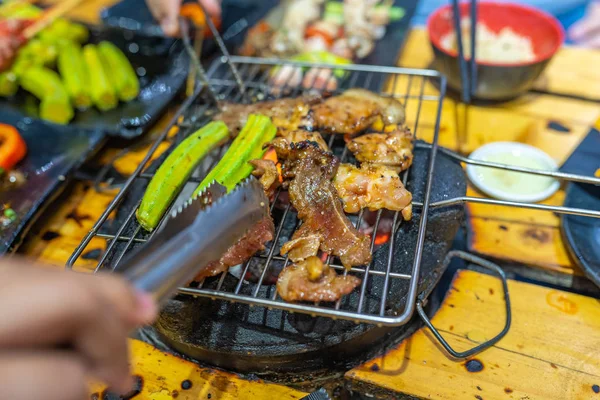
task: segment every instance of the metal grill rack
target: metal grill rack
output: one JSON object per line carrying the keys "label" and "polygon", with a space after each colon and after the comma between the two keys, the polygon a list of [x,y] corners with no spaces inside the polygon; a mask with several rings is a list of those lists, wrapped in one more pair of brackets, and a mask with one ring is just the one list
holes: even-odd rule
{"label": "metal grill rack", "polygon": [[[386,326],[399,326],[409,321],[416,306],[423,318],[422,305],[417,299],[419,275],[428,218],[431,209],[453,206],[471,202],[537,209],[560,213],[600,217],[600,212],[594,211],[536,204],[530,204],[464,196],[431,203],[432,178],[438,152],[443,152],[458,162],[548,176],[560,179],[600,185],[600,179],[555,172],[538,171],[482,161],[473,161],[446,149],[438,149],[438,137],[442,103],[446,87],[445,78],[435,71],[373,66],[330,66],[238,57],[224,57],[214,62],[208,73],[210,88],[219,99],[237,102],[253,102],[267,97],[296,96],[306,90],[289,84],[275,87],[268,84],[271,68],[286,65],[327,69],[341,69],[345,71],[344,79],[339,83],[338,91],[353,87],[387,87],[389,91],[397,90],[399,79],[406,83],[406,91],[392,94],[410,109],[416,112],[407,118],[415,123],[410,128],[417,139],[421,125],[420,116],[423,104],[432,102],[436,108],[433,138],[431,143],[419,143],[418,147],[429,152],[426,178],[423,183],[423,200],[412,202],[418,222],[418,235],[414,251],[411,274],[394,273],[393,268],[394,233],[390,235],[389,250],[384,269],[377,269],[372,265],[347,270],[330,258],[331,266],[344,274],[349,273],[359,276],[363,284],[351,296],[356,296],[353,302],[341,301],[334,304],[318,304],[288,303],[277,297],[276,290],[264,290],[268,271],[276,264],[289,265],[288,258],[278,255],[285,220],[293,217],[294,212],[289,203],[280,208],[279,193],[272,205],[272,213],[277,213],[275,237],[264,252],[256,255],[242,265],[236,285],[230,286],[224,285],[226,273],[209,282],[204,282],[196,287],[180,288],[180,294],[207,297],[296,312]],[[133,190],[136,185],[146,185],[152,176],[151,169],[146,167],[161,143],[168,139],[168,134],[173,126],[179,127],[180,131],[167,152],[192,132],[208,122],[216,108],[199,86],[195,93],[184,102],[160,136],[155,141],[142,161],[69,259],[67,267],[72,268],[94,236],[108,240],[108,247],[96,267],[96,271],[105,268],[115,268],[127,252],[153,237],[141,229],[135,218],[135,212],[142,196],[143,190],[136,195]],[[206,159],[183,189],[174,205],[187,197],[225,151],[224,146]],[[103,228],[124,200],[130,201],[132,196],[134,205],[114,234],[104,233]],[[404,281],[407,292],[403,310],[386,310],[386,301],[401,294],[390,290],[394,281]],[[370,295],[367,281],[382,278],[377,309],[365,307],[365,298]],[[332,135],[325,138],[331,148],[343,162],[350,158],[341,138]],[[253,283],[244,279],[252,262],[262,265],[258,278]],[[241,91],[231,70],[228,66],[229,61],[235,65],[245,87],[245,91]],[[372,251],[382,216],[382,210],[376,214],[371,243]],[[439,88],[439,94],[425,95],[425,85],[429,80]],[[392,226],[395,233],[402,222],[399,213],[394,213]],[[361,212],[351,220],[358,226],[365,215]],[[507,308],[507,326],[497,339],[504,335],[510,324],[510,308]],[[410,169],[401,176],[405,184],[411,173]]]}

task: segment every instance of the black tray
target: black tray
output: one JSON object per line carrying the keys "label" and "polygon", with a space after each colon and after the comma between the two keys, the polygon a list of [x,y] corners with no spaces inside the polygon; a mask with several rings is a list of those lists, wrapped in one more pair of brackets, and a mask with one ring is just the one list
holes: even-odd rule
{"label": "black tray", "polygon": [[[157,120],[182,88],[186,79],[189,60],[180,42],[161,38],[147,36],[133,30],[102,26],[92,26],[90,30],[90,42],[95,43],[105,40],[112,42],[123,50],[140,76],[141,90],[137,99],[127,103],[122,103],[115,109],[102,113],[93,108],[82,112],[76,112],[69,126],[102,131],[110,135],[131,138],[142,134]],[[21,89],[14,97],[1,99],[0,106],[3,110],[8,110],[36,119],[35,111],[29,107],[31,96]]]}
{"label": "black tray", "polygon": [[[228,48],[232,52],[242,44],[248,29],[255,24],[267,14],[270,9],[279,4],[279,0],[222,0],[222,36]],[[388,25],[385,36],[377,42],[373,51],[365,58],[357,61],[356,63],[389,66],[396,65],[399,54],[404,44],[410,25],[410,21],[416,10],[419,1],[411,0],[395,0],[395,5],[405,8],[405,14],[403,18]],[[122,0],[122,1],[102,11],[102,19],[105,24],[117,27],[137,30],[145,34],[160,37],[164,37],[161,30],[154,20],[144,0]],[[203,50],[203,56],[208,57],[218,50],[213,41],[207,41]]]}
{"label": "black tray", "polygon": [[64,189],[72,174],[95,150],[99,148],[105,136],[100,130],[84,130],[74,127],[52,124],[39,120],[23,117],[18,113],[2,110],[0,114],[0,123],[10,124],[16,127],[26,142],[28,149],[27,157],[18,165],[18,169],[28,176],[27,182],[21,187],[0,193],[0,201],[5,204],[9,204],[18,216],[18,220],[9,226],[0,229],[0,254],[15,250],[31,224],[43,211],[46,206]]}
{"label": "black tray", "polygon": [[[571,255],[583,270],[587,277],[600,287],[600,219],[570,215],[563,215],[562,220],[562,231]],[[588,176],[592,176],[600,166],[600,132],[593,128],[586,137],[561,168],[562,172],[574,173]],[[571,183],[567,189],[564,205],[568,207],[580,208],[600,211],[600,186],[589,185],[577,183]]]}

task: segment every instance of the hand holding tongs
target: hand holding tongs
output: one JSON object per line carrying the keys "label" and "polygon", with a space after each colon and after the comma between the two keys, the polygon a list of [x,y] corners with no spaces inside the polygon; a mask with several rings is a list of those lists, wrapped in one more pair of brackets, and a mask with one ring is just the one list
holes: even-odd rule
{"label": "hand holding tongs", "polygon": [[123,274],[136,288],[152,295],[160,305],[174,295],[178,287],[185,285],[212,262],[218,260],[226,251],[246,234],[249,229],[261,220],[269,217],[268,200],[259,182],[251,177],[240,184],[228,195],[225,188],[217,184],[212,184],[202,193],[175,210],[152,239],[124,262]]}

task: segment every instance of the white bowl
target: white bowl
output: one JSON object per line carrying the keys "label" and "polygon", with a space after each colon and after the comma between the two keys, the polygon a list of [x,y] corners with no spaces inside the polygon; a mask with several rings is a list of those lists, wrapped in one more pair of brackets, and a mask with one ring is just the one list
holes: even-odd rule
{"label": "white bowl", "polygon": [[[489,167],[467,164],[466,169],[467,175],[469,179],[479,190],[492,197],[503,200],[522,202],[539,202],[553,195],[560,188],[560,182],[553,178],[545,189],[532,193],[516,193],[504,190],[500,187],[491,185],[483,179],[482,173],[483,169],[493,169]],[[515,142],[494,142],[485,145],[472,152],[469,158],[475,160],[485,160],[490,156],[504,153],[509,154],[513,157],[522,157],[534,160],[540,165],[540,168],[529,168],[532,169],[541,169],[554,172],[558,170],[558,165],[549,155],[537,148],[529,145]]]}

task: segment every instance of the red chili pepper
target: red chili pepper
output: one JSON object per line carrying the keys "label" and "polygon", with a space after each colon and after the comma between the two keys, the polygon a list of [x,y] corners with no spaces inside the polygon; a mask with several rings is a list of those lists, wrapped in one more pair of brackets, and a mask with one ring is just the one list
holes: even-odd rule
{"label": "red chili pepper", "polygon": [[0,167],[6,170],[12,169],[17,163],[23,159],[27,151],[27,147],[25,142],[15,127],[5,124],[0,124]]}
{"label": "red chili pepper", "polygon": [[305,34],[305,38],[318,37],[320,37],[324,39],[328,46],[332,45],[334,41],[334,38],[327,32],[323,30],[313,26],[310,26],[306,29]]}

